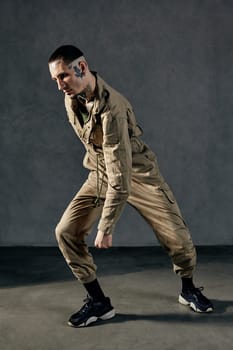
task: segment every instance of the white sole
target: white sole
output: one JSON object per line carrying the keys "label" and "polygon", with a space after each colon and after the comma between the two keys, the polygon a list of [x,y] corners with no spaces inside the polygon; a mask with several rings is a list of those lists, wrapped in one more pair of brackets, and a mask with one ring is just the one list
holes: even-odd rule
{"label": "white sole", "polygon": [[88,319],[88,320],[81,324],[77,326],[74,325],[70,322],[68,322],[68,325],[76,328],[83,327],[85,327],[91,324],[92,323],[96,322],[98,319],[103,320],[107,320],[113,318],[115,315],[115,310],[113,309],[111,310],[105,314],[99,317],[93,316]]}
{"label": "white sole", "polygon": [[179,303],[183,305],[188,306],[196,312],[201,313],[205,313],[212,312],[213,310],[212,306],[211,308],[210,306],[207,310],[203,311],[197,308],[195,304],[193,302],[189,302],[180,295],[179,294],[179,298],[178,299]]}

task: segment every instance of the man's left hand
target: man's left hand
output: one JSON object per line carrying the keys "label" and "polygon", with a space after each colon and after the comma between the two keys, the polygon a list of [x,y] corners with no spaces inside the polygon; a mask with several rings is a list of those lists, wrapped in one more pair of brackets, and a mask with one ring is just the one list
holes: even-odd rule
{"label": "man's left hand", "polygon": [[100,231],[98,231],[95,241],[95,247],[98,248],[107,248],[112,247],[112,234],[106,235],[104,235],[104,233]]}

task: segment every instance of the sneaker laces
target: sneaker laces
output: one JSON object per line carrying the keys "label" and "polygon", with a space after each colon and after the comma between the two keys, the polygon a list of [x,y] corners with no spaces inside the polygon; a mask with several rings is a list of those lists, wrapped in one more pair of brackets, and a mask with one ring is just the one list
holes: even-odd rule
{"label": "sneaker laces", "polygon": [[90,306],[93,302],[93,298],[88,295],[84,300],[83,299],[84,304],[80,310],[79,312],[81,313],[85,313],[86,311]]}

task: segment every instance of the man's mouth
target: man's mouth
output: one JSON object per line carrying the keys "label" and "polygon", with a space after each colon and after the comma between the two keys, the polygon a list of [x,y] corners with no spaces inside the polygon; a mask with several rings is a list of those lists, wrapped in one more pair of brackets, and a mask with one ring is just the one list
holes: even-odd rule
{"label": "man's mouth", "polygon": [[66,90],[63,90],[64,93],[68,95],[72,94],[72,90],[70,89]]}

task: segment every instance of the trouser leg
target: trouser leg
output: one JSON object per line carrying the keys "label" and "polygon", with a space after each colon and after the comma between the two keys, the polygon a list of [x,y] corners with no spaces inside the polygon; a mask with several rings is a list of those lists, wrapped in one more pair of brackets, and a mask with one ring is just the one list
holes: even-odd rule
{"label": "trouser leg", "polygon": [[193,272],[196,262],[196,251],[194,246],[188,229],[183,219],[176,201],[173,194],[167,184],[165,183],[159,186],[139,183],[133,181],[132,186],[131,193],[128,199],[128,202],[139,211],[139,212],[151,226],[157,237],[161,245],[165,248],[172,260],[175,273],[176,273],[182,277],[192,277]]}
{"label": "trouser leg", "polygon": [[92,281],[96,278],[96,266],[85,242],[86,235],[89,234],[99,216],[100,218],[103,203],[101,203],[99,207],[95,207],[94,202],[96,191],[95,183],[88,179],[77,194],[69,204],[56,228],[56,236],[59,247],[67,263],[76,277],[83,283],[88,283]]}

